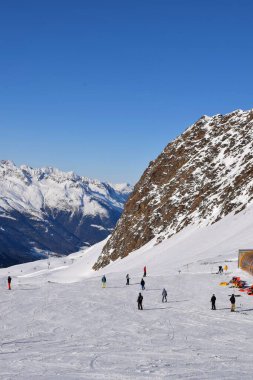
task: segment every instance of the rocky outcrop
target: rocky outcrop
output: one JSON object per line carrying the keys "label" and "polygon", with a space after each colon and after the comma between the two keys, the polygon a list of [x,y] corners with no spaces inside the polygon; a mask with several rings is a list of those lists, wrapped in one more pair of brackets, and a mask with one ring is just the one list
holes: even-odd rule
{"label": "rocky outcrop", "polygon": [[229,114],[210,117],[204,116],[191,126],[179,137],[167,145],[164,150],[155,161],[151,162],[134,189],[133,193],[125,205],[124,211],[111,237],[105,246],[102,253],[93,269],[98,269],[119,258],[123,258],[133,251],[139,248],[155,237],[156,244],[173,235],[189,225],[207,225],[215,222],[232,212],[236,213],[242,210],[253,201],[253,110],[247,111],[238,110]]}
{"label": "rocky outcrop", "polygon": [[48,255],[65,255],[77,251],[82,247],[89,246],[106,238],[112,231],[123,210],[123,206],[132,189],[129,185],[123,184],[113,185],[78,176],[72,172],[68,173],[62,172],[54,168],[33,169],[27,166],[18,167],[10,161],[0,161],[0,266],[7,266],[46,257]]}

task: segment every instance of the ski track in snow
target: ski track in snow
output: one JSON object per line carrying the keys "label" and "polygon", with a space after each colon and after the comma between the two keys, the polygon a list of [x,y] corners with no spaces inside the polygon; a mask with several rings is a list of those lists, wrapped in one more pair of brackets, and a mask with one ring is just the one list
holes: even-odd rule
{"label": "ski track in snow", "polygon": [[[0,354],[0,380],[25,379],[54,380],[58,378],[65,380],[85,379],[89,380],[148,379],[213,379],[252,379],[253,364],[251,360],[253,315],[253,298],[235,289],[219,286],[220,281],[229,281],[233,275],[240,275],[252,284],[253,278],[237,269],[236,257],[238,247],[253,246],[252,227],[253,207],[246,212],[228,217],[212,226],[184,231],[154,247],[151,242],[143,248],[97,272],[90,270],[97,259],[105,242],[100,243],[88,249],[63,258],[50,258],[50,270],[47,259],[0,270],[0,311],[1,331]],[[144,311],[136,310],[143,265],[147,265],[146,290],[142,292],[144,299]],[[233,292],[237,295],[236,300],[237,313],[231,313],[229,297]],[[217,275],[218,266],[226,263],[229,268],[228,274]],[[210,298],[214,292],[217,298],[217,311],[211,311]],[[160,297],[164,286],[168,292],[168,303],[162,303]],[[12,290],[8,292],[6,280],[9,273],[13,279]],[[107,279],[107,289],[101,289],[101,277],[105,272]],[[126,272],[130,274],[130,286],[125,285]]]}
{"label": "ski track in snow", "polygon": [[[66,379],[151,379],[170,378],[205,379],[252,378],[250,373],[253,366],[250,362],[248,353],[252,349],[251,330],[253,309],[246,314],[240,312],[240,301],[244,303],[242,309],[251,309],[251,299],[245,296],[237,303],[238,313],[230,313],[228,296],[232,289],[218,287],[218,283],[230,275],[214,276],[209,273],[197,274],[202,278],[197,282],[187,273],[164,276],[146,277],[147,288],[144,292],[144,311],[138,311],[136,300],[139,289],[139,284],[125,286],[125,277],[116,273],[108,277],[108,286],[105,290],[100,287],[100,278],[89,278],[77,283],[65,284],[42,282],[36,277],[30,277],[29,292],[22,294],[18,291],[28,286],[27,279],[18,279],[18,285],[14,282],[12,291],[2,290],[0,308],[1,324],[0,366],[2,379],[25,378],[53,379],[57,376]],[[217,296],[217,311],[211,311],[209,299],[212,292],[214,288]],[[168,303],[161,303],[161,289],[164,285],[168,290]],[[139,278],[133,278],[131,282],[137,282]]]}

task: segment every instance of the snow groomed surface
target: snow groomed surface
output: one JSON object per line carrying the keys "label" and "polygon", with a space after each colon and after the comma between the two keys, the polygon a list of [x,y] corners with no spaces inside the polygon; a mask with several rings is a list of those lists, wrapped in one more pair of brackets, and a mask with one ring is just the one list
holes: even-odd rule
{"label": "snow groomed surface", "polygon": [[[237,268],[237,254],[240,247],[253,246],[252,229],[253,209],[249,208],[234,216],[230,215],[212,226],[199,228],[190,227],[157,246],[151,242],[126,258],[113,263],[98,273],[91,269],[101,251],[104,242],[66,258],[52,259],[49,268],[46,260],[0,270],[1,300],[0,305],[1,327],[0,366],[1,379],[125,379],[252,379],[252,354],[253,298],[237,289],[219,286],[220,282],[228,282],[235,274],[252,284],[253,280],[251,276]],[[142,292],[144,311],[137,310],[137,301],[144,265],[147,265],[146,290]],[[231,313],[229,298],[233,292],[236,296],[236,313]],[[214,292],[217,298],[217,310],[212,312],[210,298]],[[161,303],[161,294],[164,287],[168,290],[168,303]],[[217,275],[218,266],[226,264],[228,268],[227,274]],[[11,291],[7,291],[7,277],[9,273],[13,278]],[[107,278],[107,288],[101,289],[101,278],[104,273]],[[125,275],[130,273],[130,286],[126,286]]]}

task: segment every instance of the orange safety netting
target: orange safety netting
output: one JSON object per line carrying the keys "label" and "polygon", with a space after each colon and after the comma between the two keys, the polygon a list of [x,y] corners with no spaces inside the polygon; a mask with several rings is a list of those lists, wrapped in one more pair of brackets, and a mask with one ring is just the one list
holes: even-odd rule
{"label": "orange safety netting", "polygon": [[253,275],[253,249],[251,250],[239,250],[238,261],[238,267],[244,270]]}

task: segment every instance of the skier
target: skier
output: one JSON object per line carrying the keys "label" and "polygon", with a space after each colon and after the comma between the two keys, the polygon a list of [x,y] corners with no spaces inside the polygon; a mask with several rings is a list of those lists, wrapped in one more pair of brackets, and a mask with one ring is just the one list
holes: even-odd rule
{"label": "skier", "polygon": [[163,288],[162,295],[162,302],[167,302],[167,292],[165,288]]}
{"label": "skier", "polygon": [[11,290],[11,281],[12,279],[9,275],[8,277],[8,281],[7,279],[8,283],[8,289]]}
{"label": "skier", "polygon": [[145,282],[143,278],[142,279],[140,283],[140,284],[142,288],[142,290],[145,290]]}
{"label": "skier", "polygon": [[138,310],[143,310],[142,301],[143,301],[143,297],[141,293],[139,293],[139,295],[137,299],[138,306]]}
{"label": "skier", "polygon": [[230,296],[231,308],[231,312],[235,312],[235,297],[233,293],[231,297]]}
{"label": "skier", "polygon": [[226,271],[228,270],[228,266],[226,264],[224,267],[225,272]]}
{"label": "skier", "polygon": [[212,310],[216,310],[216,304],[215,306],[216,298],[214,293],[213,296],[211,298]]}
{"label": "skier", "polygon": [[143,277],[146,277],[146,266],[144,266],[144,273]]}
{"label": "skier", "polygon": [[223,269],[222,266],[219,266],[219,268],[218,273],[221,274],[223,273]]}
{"label": "skier", "polygon": [[106,286],[106,278],[104,274],[101,281],[102,281],[102,288],[105,288]]}
{"label": "skier", "polygon": [[126,282],[127,280],[126,285],[129,285],[129,282],[130,278],[128,273],[126,276]]}

